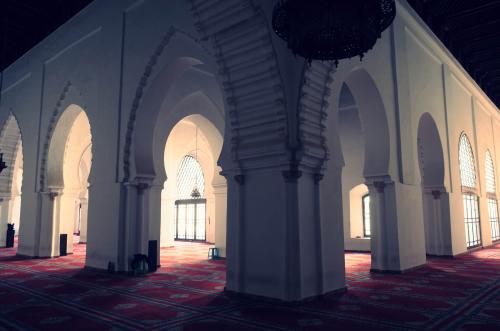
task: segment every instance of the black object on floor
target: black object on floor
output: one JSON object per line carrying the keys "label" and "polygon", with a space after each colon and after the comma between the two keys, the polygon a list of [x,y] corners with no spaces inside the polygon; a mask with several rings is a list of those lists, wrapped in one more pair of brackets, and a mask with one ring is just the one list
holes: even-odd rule
{"label": "black object on floor", "polygon": [[60,254],[58,255],[62,256],[66,256],[67,254],[67,234],[60,234]]}
{"label": "black object on floor", "polygon": [[154,272],[157,270],[158,252],[158,247],[157,240],[149,240],[148,245],[148,252],[149,268],[149,272]]}
{"label": "black object on floor", "polygon": [[9,224],[11,223],[7,224],[6,242],[6,246],[7,248],[14,247],[14,241],[15,233],[14,224]]}

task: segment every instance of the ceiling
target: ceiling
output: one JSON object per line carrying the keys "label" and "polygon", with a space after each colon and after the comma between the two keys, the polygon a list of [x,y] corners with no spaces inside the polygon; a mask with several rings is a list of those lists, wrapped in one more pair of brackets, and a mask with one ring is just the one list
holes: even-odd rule
{"label": "ceiling", "polygon": [[475,80],[495,104],[500,108],[500,0],[407,0],[411,5]]}
{"label": "ceiling", "polygon": [[7,67],[73,16],[87,5],[93,0],[0,0],[0,71]]}
{"label": "ceiling", "polygon": [[[407,0],[410,4],[448,48],[493,101],[500,109],[500,0]],[[87,0],[0,0],[0,71],[8,66],[92,1]]]}

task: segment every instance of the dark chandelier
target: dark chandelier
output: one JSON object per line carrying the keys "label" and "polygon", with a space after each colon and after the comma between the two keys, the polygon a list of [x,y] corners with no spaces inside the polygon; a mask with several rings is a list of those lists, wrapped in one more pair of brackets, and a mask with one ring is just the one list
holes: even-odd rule
{"label": "dark chandelier", "polygon": [[304,57],[309,61],[314,60],[333,61],[337,64],[338,60],[358,56],[362,58],[365,53],[373,47],[383,31],[390,26],[395,17],[396,9],[394,0],[279,0],[274,9],[272,21],[273,28],[277,35],[288,43],[288,47],[297,55]]}

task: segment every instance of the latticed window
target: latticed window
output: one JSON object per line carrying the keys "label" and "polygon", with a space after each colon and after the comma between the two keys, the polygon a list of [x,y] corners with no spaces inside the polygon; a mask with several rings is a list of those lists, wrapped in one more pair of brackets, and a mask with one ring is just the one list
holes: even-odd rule
{"label": "latticed window", "polygon": [[182,160],[178,170],[177,177],[177,197],[179,200],[186,199],[190,199],[193,197],[191,195],[194,188],[197,188],[202,198],[204,197],[205,186],[203,172],[201,167],[199,163],[193,156],[187,155]]}
{"label": "latticed window", "polygon": [[479,203],[477,195],[474,192],[476,188],[476,177],[475,162],[473,152],[469,140],[465,134],[462,134],[460,138],[459,149],[459,163],[462,187],[463,189],[463,201],[464,211],[465,231],[467,248],[473,248],[481,245],[481,231],[480,226]]}
{"label": "latticed window", "polygon": [[488,196],[488,213],[490,222],[492,239],[494,241],[500,240],[500,228],[498,212],[498,206],[496,194],[496,181],[493,160],[490,151],[486,151],[486,169],[485,173],[486,175],[486,189]]}
{"label": "latticed window", "polygon": [[465,134],[462,134],[460,138],[459,151],[459,160],[461,180],[462,186],[475,189],[476,187],[476,174],[474,162],[474,157],[471,146],[469,140]]}
{"label": "latticed window", "polygon": [[365,237],[369,237],[371,236],[370,215],[370,197],[368,194],[362,197],[363,224],[363,236]]}
{"label": "latticed window", "polygon": [[206,241],[206,206],[204,177],[202,169],[196,158],[188,155],[184,157],[180,165],[177,175],[177,190],[178,198],[175,203],[176,207],[176,240],[187,240]]}

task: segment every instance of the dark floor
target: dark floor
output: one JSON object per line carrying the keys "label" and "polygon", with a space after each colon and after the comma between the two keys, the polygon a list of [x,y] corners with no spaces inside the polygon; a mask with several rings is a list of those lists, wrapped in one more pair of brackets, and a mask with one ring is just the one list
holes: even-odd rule
{"label": "dark floor", "polygon": [[222,292],[225,284],[225,261],[207,261],[207,246],[200,244],[182,244],[176,248],[162,250],[162,268],[157,272],[144,277],[127,277],[83,270],[85,245],[75,245],[74,255],[52,259],[20,259],[15,256],[15,249],[0,249],[0,330],[264,330],[482,330],[500,330],[500,245],[461,256],[454,259],[431,259],[426,266],[402,275],[369,274],[370,258],[368,254],[346,254],[348,292],[298,306],[291,306],[226,297]]}

